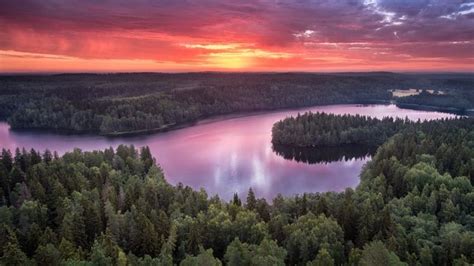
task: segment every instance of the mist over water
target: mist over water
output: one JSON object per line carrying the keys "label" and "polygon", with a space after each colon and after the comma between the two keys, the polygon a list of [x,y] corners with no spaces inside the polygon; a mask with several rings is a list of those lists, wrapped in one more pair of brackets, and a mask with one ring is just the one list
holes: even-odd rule
{"label": "mist over water", "polygon": [[0,147],[13,150],[18,147],[43,151],[49,149],[62,154],[75,148],[86,150],[99,150],[124,144],[132,144],[138,147],[148,145],[157,161],[164,170],[166,178],[172,184],[182,183],[196,189],[203,188],[211,195],[218,194],[221,198],[229,200],[235,192],[245,198],[249,187],[253,188],[257,196],[270,200],[279,193],[286,195],[308,192],[341,191],[348,187],[356,187],[359,182],[359,174],[362,167],[371,157],[373,149],[366,147],[345,147],[330,149],[308,150],[294,150],[271,146],[271,128],[274,123],[288,116],[293,116],[306,111],[340,114],[358,114],[381,118],[385,116],[407,118],[414,120],[437,119],[455,116],[444,113],[402,109],[392,105],[331,105],[280,111],[230,119],[213,121],[205,120],[191,127],[152,135],[114,138],[89,135],[64,135],[53,133],[26,131],[12,131],[6,122],[0,122]]}

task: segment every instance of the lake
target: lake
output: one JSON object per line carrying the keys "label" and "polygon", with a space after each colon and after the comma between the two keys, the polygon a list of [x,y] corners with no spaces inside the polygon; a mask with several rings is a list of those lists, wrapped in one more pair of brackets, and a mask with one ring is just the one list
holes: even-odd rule
{"label": "lake", "polygon": [[293,116],[306,111],[340,114],[358,114],[381,118],[386,116],[426,120],[455,117],[446,113],[401,109],[393,105],[332,105],[270,112],[235,118],[206,120],[200,122],[193,126],[167,132],[141,136],[113,138],[89,135],[65,135],[52,133],[31,131],[11,131],[7,123],[0,122],[0,147],[13,150],[17,147],[33,148],[39,150],[49,149],[62,154],[76,147],[85,150],[94,150],[117,146],[121,144],[133,144],[137,147],[148,145],[158,162],[164,170],[166,178],[172,184],[182,183],[196,189],[203,188],[211,195],[218,194],[221,198],[229,200],[235,192],[245,199],[249,186],[253,188],[257,196],[270,200],[279,193],[287,196],[307,192],[342,191],[348,187],[355,188],[359,182],[359,174],[362,167],[371,157],[373,150],[366,147],[344,147],[314,150],[291,150],[276,147],[274,151],[271,142],[271,128],[274,123],[288,116]]}

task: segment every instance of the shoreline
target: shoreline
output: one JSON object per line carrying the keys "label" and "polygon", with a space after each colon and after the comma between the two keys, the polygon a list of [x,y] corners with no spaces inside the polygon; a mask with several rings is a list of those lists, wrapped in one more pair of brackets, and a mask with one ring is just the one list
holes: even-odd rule
{"label": "shoreline", "polygon": [[463,109],[452,107],[443,107],[430,105],[426,105],[407,103],[401,103],[395,102],[395,105],[400,108],[407,109],[425,111],[433,111],[447,113],[458,115],[461,115],[470,116],[474,115],[474,109]]}
{"label": "shoreline", "polygon": [[102,133],[95,131],[80,131],[56,129],[36,128],[12,128],[7,121],[0,121],[9,124],[10,130],[18,132],[39,132],[68,135],[80,135],[99,136],[109,138],[129,137],[149,135],[167,132],[181,129],[198,125],[203,125],[211,123],[245,117],[248,117],[285,111],[291,110],[296,111],[303,110],[309,108],[316,107],[340,105],[388,105],[393,104],[400,108],[405,109],[449,113],[459,115],[474,115],[474,110],[467,110],[465,114],[460,114],[461,110],[454,108],[442,108],[434,106],[410,104],[400,104],[392,100],[369,100],[362,102],[337,103],[329,104],[316,105],[297,107],[292,107],[271,109],[255,111],[248,111],[233,113],[212,115],[207,117],[200,118],[195,121],[187,122],[179,124],[169,124],[158,128],[119,132],[106,133]]}
{"label": "shoreline", "polygon": [[340,105],[388,105],[393,104],[389,101],[373,101],[375,102],[355,103],[343,103],[333,104],[315,105],[299,107],[293,107],[272,109],[257,111],[240,112],[234,113],[216,115],[212,115],[192,122],[188,122],[180,124],[175,124],[158,128],[123,132],[100,134],[98,135],[109,137],[131,136],[142,135],[171,131],[189,127],[199,125],[203,125],[216,122],[234,119],[238,118],[255,116],[292,110],[296,111],[305,109],[309,108],[318,107]]}

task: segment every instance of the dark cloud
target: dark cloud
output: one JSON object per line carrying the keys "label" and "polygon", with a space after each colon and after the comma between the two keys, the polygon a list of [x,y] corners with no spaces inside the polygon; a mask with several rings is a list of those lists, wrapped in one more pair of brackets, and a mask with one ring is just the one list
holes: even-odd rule
{"label": "dark cloud", "polygon": [[134,58],[164,60],[172,60],[176,55],[191,60],[202,53],[181,47],[179,43],[243,43],[260,48],[311,52],[311,46],[304,43],[345,43],[344,49],[358,50],[350,43],[367,43],[366,47],[372,49],[373,54],[379,52],[408,55],[415,57],[472,58],[474,47],[474,1],[444,0],[283,0],[228,1],[214,0],[139,0],[135,1],[123,0],[0,0],[0,50],[9,50],[99,58]]}

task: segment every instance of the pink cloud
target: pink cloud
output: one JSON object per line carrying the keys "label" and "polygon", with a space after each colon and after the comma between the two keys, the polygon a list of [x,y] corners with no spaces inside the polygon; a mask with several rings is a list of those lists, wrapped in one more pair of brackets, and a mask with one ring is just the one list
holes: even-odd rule
{"label": "pink cloud", "polygon": [[[469,5],[461,4],[456,1],[400,0],[395,1],[381,0],[291,1],[245,0],[226,3],[217,0],[189,1],[182,0],[156,1],[94,1],[22,0],[14,1],[0,0],[0,50],[39,54],[68,56],[81,59],[108,60],[148,60],[167,63],[188,64],[190,69],[212,69],[220,67],[212,64],[212,60],[219,52],[222,57],[219,62],[231,62],[225,58],[232,52],[236,57],[249,55],[241,49],[253,50],[254,58],[241,66],[250,69],[320,70],[325,67],[335,68],[370,69],[370,65],[384,69],[412,69],[429,67],[425,62],[429,59],[441,59],[434,62],[433,68],[472,70],[474,43],[474,18]],[[211,44],[220,45],[225,48],[219,51],[198,47]],[[260,56],[264,54],[287,54],[292,56],[282,57]],[[240,44],[230,48],[229,44]],[[0,70],[7,69],[0,65]]]}

